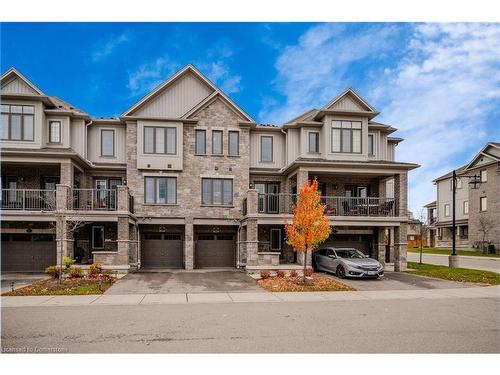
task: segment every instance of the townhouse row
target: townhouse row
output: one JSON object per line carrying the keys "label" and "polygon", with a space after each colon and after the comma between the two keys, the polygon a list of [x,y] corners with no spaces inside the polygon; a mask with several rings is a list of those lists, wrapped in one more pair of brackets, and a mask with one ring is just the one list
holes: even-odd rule
{"label": "townhouse row", "polygon": [[192,65],[187,65],[116,118],[94,118],[59,98],[47,95],[13,67],[1,77],[2,130],[1,153],[2,269],[8,271],[40,270],[49,265],[59,263],[63,255],[72,257],[82,264],[97,262],[114,269],[169,268],[245,267],[247,271],[297,266],[310,261],[293,252],[286,243],[283,223],[290,218],[298,190],[307,180],[316,179],[334,232],[324,245],[354,247],[384,262],[394,263],[396,271],[406,268],[407,173],[419,165],[395,161],[395,147],[403,139],[391,136],[395,127],[373,121],[378,112],[352,89],[347,89],[320,109],[313,109],[279,126],[258,124],[236,104]]}

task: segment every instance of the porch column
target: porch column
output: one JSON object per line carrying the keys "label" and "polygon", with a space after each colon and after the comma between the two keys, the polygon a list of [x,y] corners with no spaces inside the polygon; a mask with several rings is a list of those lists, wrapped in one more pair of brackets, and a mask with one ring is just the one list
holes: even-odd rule
{"label": "porch column", "polygon": [[73,258],[73,232],[69,231],[67,223],[64,216],[56,216],[56,257],[57,255],[56,264],[61,266],[63,257],[68,257]]}
{"label": "porch column", "polygon": [[61,162],[60,165],[60,182],[61,184],[66,185],[72,188],[74,184],[74,168],[72,163],[70,162]]}
{"label": "porch column", "polygon": [[127,215],[122,217],[118,217],[117,240],[117,255],[115,259],[115,265],[128,265],[129,263],[130,236],[130,232],[129,219]]}
{"label": "porch column", "polygon": [[256,218],[248,218],[247,221],[246,242],[247,256],[247,266],[254,266],[258,265],[258,224]]}
{"label": "porch column", "polygon": [[184,255],[184,268],[187,270],[192,270],[194,267],[194,226],[192,218],[186,218],[185,222]]}
{"label": "porch column", "polygon": [[68,207],[69,199],[71,194],[71,190],[69,186],[61,184],[57,184],[56,187],[56,191],[55,202],[53,202],[54,207],[56,211],[64,211],[68,209],[72,209],[72,207]]}
{"label": "porch column", "polygon": [[385,265],[386,251],[386,228],[382,227],[380,227],[379,229],[378,227],[377,244],[377,258],[379,262],[383,265]]}
{"label": "porch column", "polygon": [[[129,199],[128,188],[129,187],[120,185],[121,186],[117,186],[117,198],[116,196],[117,201],[116,203],[117,207],[118,211],[122,211],[129,212]],[[116,202],[109,202],[111,203],[115,203]]]}
{"label": "porch column", "polygon": [[300,168],[299,169],[297,173],[297,193],[299,193],[301,187],[307,182],[309,178],[308,171]]}
{"label": "porch column", "polygon": [[407,172],[403,172],[395,175],[394,178],[394,197],[396,201],[396,215],[400,217],[407,217],[407,183],[408,185],[407,176]]}
{"label": "porch column", "polygon": [[255,189],[249,189],[247,193],[247,215],[253,215],[258,213],[258,191]]}
{"label": "porch column", "polygon": [[394,271],[398,272],[407,270],[407,223],[401,223],[400,227],[395,227],[394,232]]}
{"label": "porch column", "polygon": [[135,267],[138,267],[138,229],[136,226],[132,226],[134,227],[131,227],[130,236],[129,255],[130,263],[133,263]]}

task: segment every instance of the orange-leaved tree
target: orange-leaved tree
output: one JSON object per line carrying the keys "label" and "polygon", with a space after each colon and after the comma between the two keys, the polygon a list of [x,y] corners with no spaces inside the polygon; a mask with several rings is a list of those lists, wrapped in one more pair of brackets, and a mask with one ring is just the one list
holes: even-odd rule
{"label": "orange-leaved tree", "polygon": [[300,189],[297,201],[293,208],[293,223],[285,222],[286,238],[287,244],[289,244],[295,252],[304,252],[304,283],[305,281],[307,257],[309,252],[313,252],[317,247],[321,243],[329,237],[331,230],[328,218],[324,215],[325,206],[320,201],[320,194],[318,191],[318,183],[315,179],[311,184],[308,180]]}

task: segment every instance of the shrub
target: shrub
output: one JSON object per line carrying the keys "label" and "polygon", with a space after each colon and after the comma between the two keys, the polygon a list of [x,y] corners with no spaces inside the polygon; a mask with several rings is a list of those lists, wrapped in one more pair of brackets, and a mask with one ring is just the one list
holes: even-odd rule
{"label": "shrub", "polygon": [[90,265],[88,273],[90,276],[94,276],[98,275],[102,273],[102,268],[100,264],[98,263],[94,263]]}
{"label": "shrub", "polygon": [[282,270],[278,270],[276,275],[278,278],[282,278],[285,277],[285,272]]}
{"label": "shrub", "polygon": [[73,263],[75,263],[75,260],[68,257],[63,257],[63,263],[65,267],[66,268],[70,268]]}
{"label": "shrub", "polygon": [[61,272],[61,267],[59,266],[50,266],[45,269],[45,273],[52,277],[53,278],[57,278],[60,276]]}
{"label": "shrub", "polygon": [[270,271],[268,270],[262,270],[261,269],[260,274],[261,279],[268,279],[270,276]]}
{"label": "shrub", "polygon": [[314,272],[313,268],[309,266],[305,269],[305,276],[308,277],[312,276]]}
{"label": "shrub", "polygon": [[291,270],[290,275],[290,277],[297,277],[298,275],[298,274],[296,270]]}
{"label": "shrub", "polygon": [[73,266],[69,268],[69,271],[70,277],[75,278],[79,278],[83,276],[83,272],[81,267]]}

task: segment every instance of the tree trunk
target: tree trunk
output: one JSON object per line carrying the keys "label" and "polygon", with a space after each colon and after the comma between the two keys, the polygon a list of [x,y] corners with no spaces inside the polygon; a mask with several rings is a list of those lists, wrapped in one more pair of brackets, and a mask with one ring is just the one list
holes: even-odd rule
{"label": "tree trunk", "polygon": [[303,283],[306,284],[306,276],[307,260],[307,248],[304,253],[304,259],[303,276]]}

